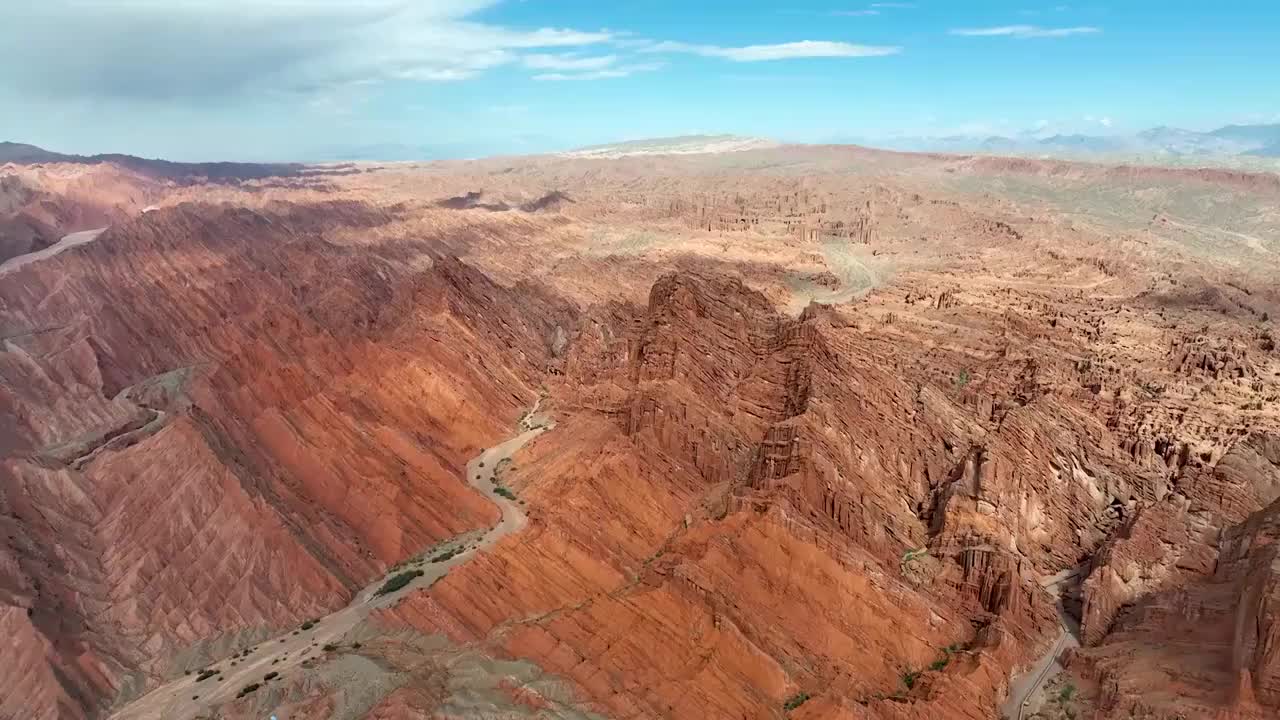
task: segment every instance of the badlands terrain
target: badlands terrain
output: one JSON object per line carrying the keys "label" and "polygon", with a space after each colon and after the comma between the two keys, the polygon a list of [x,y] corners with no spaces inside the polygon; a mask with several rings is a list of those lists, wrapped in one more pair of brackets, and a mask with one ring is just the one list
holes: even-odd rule
{"label": "badlands terrain", "polygon": [[1271,174],[883,152],[853,147],[743,145],[668,155],[643,142],[638,150],[458,162],[341,166],[203,166],[12,151],[0,179],[0,718],[722,718],[726,719],[1275,718],[1280,711],[1280,177]]}

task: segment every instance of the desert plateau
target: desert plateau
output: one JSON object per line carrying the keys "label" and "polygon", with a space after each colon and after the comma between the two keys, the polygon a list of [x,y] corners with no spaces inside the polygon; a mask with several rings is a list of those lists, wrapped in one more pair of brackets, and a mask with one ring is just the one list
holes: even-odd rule
{"label": "desert plateau", "polygon": [[722,718],[726,719],[1271,718],[1280,713],[1280,366],[1275,318],[1280,318],[1280,179],[1267,173],[890,152],[859,147],[770,144],[688,151],[594,152],[422,163],[207,167],[58,156],[17,159],[0,167],[5,258],[0,274],[0,618],[4,641],[0,718]]}

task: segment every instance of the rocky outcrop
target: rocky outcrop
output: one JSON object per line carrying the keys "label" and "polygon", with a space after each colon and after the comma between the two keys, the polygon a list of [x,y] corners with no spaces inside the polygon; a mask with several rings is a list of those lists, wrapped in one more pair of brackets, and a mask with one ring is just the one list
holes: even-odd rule
{"label": "rocky outcrop", "polygon": [[[96,242],[22,268],[0,285],[0,326],[6,339],[0,358],[0,421],[6,429],[0,460],[0,602],[17,654],[32,661],[21,683],[3,685],[3,715],[22,707],[27,718],[94,715],[115,693],[130,695],[176,670],[175,657],[230,634],[286,625],[346,603],[352,591],[396,561],[439,539],[491,523],[496,511],[468,490],[458,475],[463,461],[532,398],[535,379],[552,364],[555,330],[573,325],[573,308],[529,288],[518,292],[501,287],[454,258],[436,255],[430,243],[396,247],[389,258],[332,242],[332,234],[376,227],[390,216],[374,208],[350,203],[305,207],[281,205],[258,211],[192,205],[154,212],[109,230]],[[415,266],[399,259],[406,251],[423,260]]]}
{"label": "rocky outcrop", "polygon": [[1257,373],[1248,361],[1247,349],[1208,345],[1202,341],[1176,344],[1170,350],[1172,366],[1175,371],[1183,374],[1200,373],[1218,379],[1247,378]]}
{"label": "rocky outcrop", "polygon": [[106,226],[135,216],[162,196],[164,189],[161,181],[109,164],[87,166],[60,164],[31,166],[0,164],[0,262],[51,246],[67,234]]}
{"label": "rocky outcrop", "polygon": [[[1277,358],[1262,331],[1275,293],[1215,257],[1186,257],[1169,224],[1086,222],[1087,209],[1054,215],[1056,174],[1017,178],[1043,198],[1033,206],[930,185],[957,160],[802,147],[735,156],[733,167],[662,156],[604,162],[549,158],[374,169],[318,187],[262,182],[168,189],[163,209],[114,225],[96,241],[20,268],[0,283],[0,437],[0,521],[12,537],[0,558],[2,622],[34,669],[0,687],[0,705],[46,717],[87,715],[334,607],[403,556],[495,521],[495,511],[459,481],[460,461],[508,429],[536,397],[557,426],[523,448],[501,475],[529,523],[402,595],[359,631],[368,687],[313,668],[278,685],[286,713],[363,713],[390,718],[472,711],[436,692],[460,679],[542,666],[541,680],[471,696],[513,713],[549,698],[615,717],[778,717],[825,718],[992,718],[1011,676],[1053,645],[1061,626],[1047,584],[1083,567],[1085,646],[1070,670],[1113,717],[1177,712],[1208,716],[1271,706],[1266,522],[1249,519],[1275,499],[1267,432],[1276,431]],[[380,641],[428,637],[475,655],[477,675],[453,665],[381,685],[390,667],[417,668],[428,649]],[[495,199],[515,208],[551,187],[567,195],[538,212],[476,212]],[[262,694],[217,708],[228,717],[256,717],[271,709]],[[972,177],[946,187],[993,187]],[[1073,179],[1107,184],[1106,172]],[[1234,190],[1213,200],[1246,203]],[[181,205],[184,196],[225,203]]]}
{"label": "rocky outcrop", "polygon": [[[1096,646],[1079,651],[1075,664],[1103,686],[1102,706],[1111,718],[1139,712],[1170,719],[1196,708],[1206,714],[1230,707],[1242,717],[1266,717],[1280,709],[1280,656],[1276,656],[1276,568],[1280,567],[1275,545],[1280,509],[1274,490],[1280,475],[1280,460],[1275,435],[1260,433],[1237,443],[1212,469],[1178,482],[1193,491],[1191,498],[1176,493],[1141,513],[1095,559],[1093,572],[1085,582],[1084,641]],[[1164,690],[1161,673],[1180,677],[1179,691],[1173,695]],[[1194,665],[1200,671],[1188,677],[1186,669]]]}
{"label": "rocky outcrop", "polygon": [[1185,496],[1173,494],[1153,505],[1139,509],[1092,559],[1093,569],[1081,588],[1084,600],[1081,623],[1082,643],[1095,645],[1105,638],[1120,611],[1145,596],[1176,585],[1175,581],[1211,572],[1213,565],[1212,544],[1216,538],[1216,531],[1205,518],[1190,513],[1191,503]]}

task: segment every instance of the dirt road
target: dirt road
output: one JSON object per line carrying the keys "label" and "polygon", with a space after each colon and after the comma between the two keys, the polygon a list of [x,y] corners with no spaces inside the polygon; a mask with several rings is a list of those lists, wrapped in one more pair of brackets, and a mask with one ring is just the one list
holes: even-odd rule
{"label": "dirt road", "polygon": [[836,240],[825,240],[820,243],[826,267],[840,282],[840,287],[835,289],[822,288],[809,283],[801,283],[793,288],[793,296],[788,308],[791,313],[798,313],[812,301],[825,304],[840,305],[862,297],[884,282],[881,274],[869,264],[870,257],[862,255],[846,241]]}

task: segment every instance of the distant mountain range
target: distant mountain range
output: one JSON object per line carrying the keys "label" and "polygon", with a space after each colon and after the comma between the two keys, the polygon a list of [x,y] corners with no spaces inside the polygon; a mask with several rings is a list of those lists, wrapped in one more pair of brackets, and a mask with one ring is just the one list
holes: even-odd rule
{"label": "distant mountain range", "polygon": [[777,147],[779,142],[763,138],[729,135],[688,135],[672,137],[644,139],[584,147],[561,153],[565,156],[585,158],[613,158],[633,156],[674,154],[678,155],[720,153]]}
{"label": "distant mountain range", "polygon": [[905,137],[867,144],[904,150],[944,152],[1066,156],[1164,156],[1172,158],[1219,157],[1245,157],[1280,158],[1280,124],[1260,125],[1229,125],[1206,133],[1170,127],[1157,127],[1129,135],[1056,134],[1045,136],[1027,133],[1014,136],[989,136]]}
{"label": "distant mountain range", "polygon": [[175,180],[198,178],[214,181],[233,181],[312,174],[303,164],[277,163],[270,164],[231,162],[185,163],[143,158],[121,154],[101,154],[89,156],[59,153],[28,144],[0,141],[0,165],[11,163],[22,165],[49,163],[95,164],[110,163],[153,177]]}

